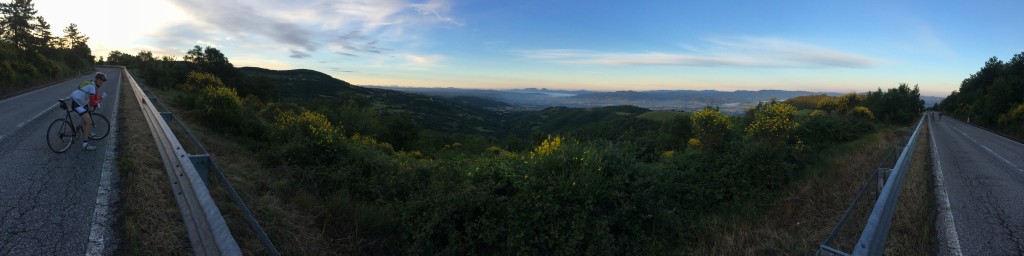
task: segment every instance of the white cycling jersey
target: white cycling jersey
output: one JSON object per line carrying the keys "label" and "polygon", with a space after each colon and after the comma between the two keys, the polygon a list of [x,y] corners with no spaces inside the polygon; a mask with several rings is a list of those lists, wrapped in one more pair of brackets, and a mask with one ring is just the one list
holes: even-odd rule
{"label": "white cycling jersey", "polygon": [[96,88],[95,81],[79,89],[77,89],[71,93],[71,97],[74,101],[78,103],[79,106],[86,106],[89,102],[88,96],[96,94]]}

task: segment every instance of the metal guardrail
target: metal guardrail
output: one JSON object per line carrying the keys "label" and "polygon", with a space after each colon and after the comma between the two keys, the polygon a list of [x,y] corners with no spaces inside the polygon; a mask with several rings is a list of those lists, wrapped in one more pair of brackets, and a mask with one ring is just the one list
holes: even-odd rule
{"label": "metal guardrail", "polygon": [[211,197],[205,183],[187,154],[165,120],[157,110],[125,67],[115,66],[122,69],[127,77],[152,134],[161,157],[173,192],[187,230],[194,254],[199,255],[241,255],[241,250],[229,230],[220,211]]}
{"label": "metal guardrail", "polygon": [[[211,171],[224,186],[231,198],[240,209],[245,220],[249,226],[251,231],[255,233],[270,255],[276,256],[281,255],[276,248],[264,230],[258,223],[253,215],[218,165],[213,160],[208,151],[191,131],[186,124],[175,118],[173,114],[169,112],[160,112],[161,117],[167,122],[172,122],[178,125],[198,151],[194,154],[189,154],[188,157],[192,162],[204,182],[209,181],[209,176]],[[156,96],[147,96],[151,103],[161,106],[157,109],[166,109]],[[143,92],[149,95],[149,90],[143,89]]]}
{"label": "metal guardrail", "polygon": [[877,183],[879,188],[878,193],[882,190],[884,185],[886,176],[883,172],[891,172],[892,168],[885,168],[893,157],[897,147],[894,147],[888,152],[879,165],[870,177],[868,177],[855,197],[853,201],[849,206],[842,217],[826,239],[819,247],[818,255],[820,255],[822,250],[833,254],[842,255],[847,255],[849,254],[832,247],[828,245],[833,242],[839,234],[840,230],[853,214],[856,207],[873,183]]}
{"label": "metal guardrail", "polygon": [[[853,207],[852,205],[832,233],[819,248],[818,255],[823,251],[838,255],[883,255],[896,206],[909,165],[913,155],[914,147],[926,116],[922,116],[915,129],[892,169],[891,170],[879,168],[869,181],[884,172],[888,172],[888,176],[885,180],[884,184],[865,225],[860,237],[851,254],[826,245],[834,238],[837,231],[843,224]],[[857,196],[853,204],[855,205],[869,184],[865,184]]]}

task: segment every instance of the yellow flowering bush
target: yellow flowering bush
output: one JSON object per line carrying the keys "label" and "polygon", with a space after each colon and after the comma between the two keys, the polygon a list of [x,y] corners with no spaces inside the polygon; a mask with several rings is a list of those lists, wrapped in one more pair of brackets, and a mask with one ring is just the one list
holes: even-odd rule
{"label": "yellow flowering bush", "polygon": [[688,145],[692,147],[699,147],[701,144],[700,140],[695,138],[692,138],[688,140]]}
{"label": "yellow flowering bush", "polygon": [[866,120],[873,120],[874,116],[871,110],[866,107],[862,106],[856,106],[858,107],[854,107],[850,114],[852,116],[856,118],[858,118]]}
{"label": "yellow flowering bush", "polygon": [[766,105],[754,113],[755,119],[744,130],[754,138],[772,145],[784,143],[789,140],[790,136],[796,131],[799,126],[795,119],[796,113],[796,108],[786,103],[775,103]]}
{"label": "yellow flowering bush", "polygon": [[844,114],[848,110],[849,98],[845,97],[829,97],[824,99],[823,99],[817,104],[817,108],[830,114]]}
{"label": "yellow flowering bush", "polygon": [[818,118],[823,116],[827,114],[824,111],[820,110],[814,110],[808,115],[813,118]]}
{"label": "yellow flowering bush", "polygon": [[718,109],[711,108],[707,108],[696,112],[691,115],[692,128],[692,132],[699,145],[715,148],[720,147],[725,141],[727,136],[733,125],[730,119],[725,114],[720,113]]}
{"label": "yellow flowering bush", "polygon": [[665,159],[669,159],[675,156],[675,152],[674,150],[670,150],[668,151],[664,151],[661,155],[662,158]]}
{"label": "yellow flowering bush", "polygon": [[286,152],[284,153],[286,157],[292,160],[303,162],[308,161],[315,161],[315,162],[332,158],[334,154],[338,152],[338,144],[342,138],[342,131],[341,127],[334,126],[323,114],[308,111],[304,111],[297,115],[286,112],[279,113],[275,120],[272,136],[285,144]]}
{"label": "yellow flowering bush", "polygon": [[535,155],[544,156],[551,155],[554,151],[558,150],[561,145],[562,141],[561,136],[556,136],[553,138],[549,135],[541,144],[533,150],[531,156]]}

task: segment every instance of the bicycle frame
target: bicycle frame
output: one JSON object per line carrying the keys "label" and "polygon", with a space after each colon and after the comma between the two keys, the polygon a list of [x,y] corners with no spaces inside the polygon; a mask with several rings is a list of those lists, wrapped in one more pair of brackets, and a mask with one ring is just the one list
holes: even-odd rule
{"label": "bicycle frame", "polygon": [[[77,126],[72,117],[71,114],[74,111],[67,102],[68,101],[72,99],[61,99],[59,105],[60,103],[60,108],[65,111],[64,120],[71,124],[72,134],[73,138],[78,136],[78,131]],[[91,113],[87,108],[87,112]]]}

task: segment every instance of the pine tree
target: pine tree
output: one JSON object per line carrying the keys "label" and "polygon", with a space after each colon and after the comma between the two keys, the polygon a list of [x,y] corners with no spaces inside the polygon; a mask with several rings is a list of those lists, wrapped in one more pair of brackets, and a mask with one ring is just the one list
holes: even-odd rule
{"label": "pine tree", "polygon": [[88,37],[84,35],[79,31],[78,26],[74,23],[70,23],[63,31],[65,35],[62,40],[62,47],[70,49],[73,49],[77,46],[81,46],[86,44],[89,39]]}
{"label": "pine tree", "polygon": [[35,38],[35,40],[32,45],[32,49],[33,48],[40,51],[50,50],[48,49],[54,49],[54,38],[52,34],[50,24],[46,22],[44,17],[40,16],[36,16],[37,23],[33,25],[32,31]]}
{"label": "pine tree", "polygon": [[0,6],[0,10],[4,15],[3,19],[0,23],[5,29],[3,37],[13,43],[18,49],[25,50],[29,50],[34,43],[38,41],[37,37],[33,34],[34,28],[32,21],[36,19],[37,12],[34,8],[34,4],[29,0],[14,0],[13,2]]}

